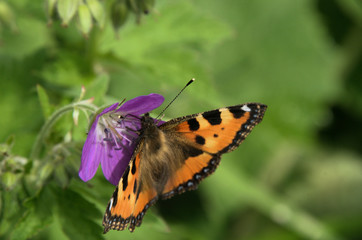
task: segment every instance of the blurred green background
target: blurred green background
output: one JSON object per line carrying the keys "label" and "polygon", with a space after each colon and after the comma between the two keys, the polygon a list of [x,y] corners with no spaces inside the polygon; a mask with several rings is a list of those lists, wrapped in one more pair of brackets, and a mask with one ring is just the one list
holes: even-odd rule
{"label": "blurred green background", "polygon": [[[270,1],[254,0],[226,1],[194,0],[157,0],[149,15],[129,10],[127,22],[123,10],[115,13],[115,1],[79,1],[75,7],[67,0],[52,6],[53,1],[10,0],[0,2],[0,124],[1,160],[0,239],[259,239],[362,239],[362,2],[358,0],[278,0]],[[95,178],[85,184],[77,176],[82,146],[86,137],[88,121],[81,110],[78,125],[74,125],[71,111],[61,117],[46,136],[39,156],[31,160],[31,150],[42,127],[54,111],[79,99],[82,85],[87,90],[83,99],[94,97],[94,103],[98,106],[151,93],[160,93],[169,102],[192,76],[197,80],[167,109],[165,119],[246,102],[262,102],[269,107],[262,122],[235,152],[224,155],[217,171],[201,183],[197,191],[189,192],[165,201],[160,201],[148,211],[141,226],[133,233],[112,231],[103,236],[102,217],[114,189],[104,178],[100,169]],[[90,4],[96,2],[105,9],[100,11],[92,10]],[[163,107],[154,111],[155,117]]]}

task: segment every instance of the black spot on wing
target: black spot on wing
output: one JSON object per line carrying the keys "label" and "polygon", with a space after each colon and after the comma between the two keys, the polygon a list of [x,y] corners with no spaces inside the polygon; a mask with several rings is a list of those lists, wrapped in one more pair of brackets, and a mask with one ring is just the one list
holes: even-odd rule
{"label": "black spot on wing", "polygon": [[141,192],[142,186],[142,181],[140,181],[137,193],[136,198],[136,202],[138,200],[140,192]]}
{"label": "black spot on wing", "polygon": [[219,125],[222,121],[221,116],[221,112],[218,110],[214,110],[212,111],[206,112],[201,115],[212,125]]}
{"label": "black spot on wing", "polygon": [[133,191],[134,194],[136,194],[137,186],[137,179],[135,179]]}
{"label": "black spot on wing", "polygon": [[183,153],[185,157],[185,159],[189,157],[196,157],[202,154],[203,152],[203,151],[199,149],[192,146],[186,145],[182,147]]}
{"label": "black spot on wing", "polygon": [[134,175],[136,171],[136,167],[135,160],[132,165],[132,167],[131,171],[132,175]]}
{"label": "black spot on wing", "polygon": [[115,207],[117,203],[118,197],[118,186],[117,186],[113,194],[112,199],[113,197],[113,202],[112,206]]}
{"label": "black spot on wing", "polygon": [[195,139],[198,144],[203,145],[205,144],[205,138],[199,135],[198,136],[197,134]]}
{"label": "black spot on wing", "polygon": [[[233,140],[232,143],[220,151],[221,154],[232,151],[239,146],[252,130],[262,119],[264,115],[264,113],[267,107],[266,105],[254,103],[251,103],[247,105],[250,109],[250,116],[248,120],[242,125],[241,126],[239,130],[235,135]],[[240,105],[238,106],[233,106],[236,107],[240,107]],[[230,107],[228,108],[232,108],[234,107]]]}
{"label": "black spot on wing", "polygon": [[228,107],[228,109],[233,115],[233,117],[237,119],[242,117],[243,116],[245,112],[242,110],[240,106],[231,106],[233,107]]}
{"label": "black spot on wing", "polygon": [[218,134],[216,134],[212,135],[216,138],[218,137]]}
{"label": "black spot on wing", "polygon": [[191,157],[196,157],[202,154],[204,152],[201,150],[196,148],[192,148],[189,152]]}
{"label": "black spot on wing", "polygon": [[191,119],[190,119],[187,121],[189,126],[189,128],[191,131],[195,131],[199,129],[200,125],[198,121],[194,118],[193,118]]}
{"label": "black spot on wing", "polygon": [[125,171],[122,177],[122,182],[123,186],[122,187],[123,191],[125,191],[128,185],[128,176],[130,169],[129,164]]}

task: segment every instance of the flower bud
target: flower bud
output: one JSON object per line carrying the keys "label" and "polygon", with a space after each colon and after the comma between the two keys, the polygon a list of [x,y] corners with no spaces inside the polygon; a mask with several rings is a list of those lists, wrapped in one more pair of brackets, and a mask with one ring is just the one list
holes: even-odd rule
{"label": "flower bud", "polygon": [[78,14],[80,26],[80,29],[84,36],[87,38],[90,31],[92,27],[92,17],[89,9],[88,6],[82,3],[82,4],[79,5],[78,10]]}
{"label": "flower bud", "polygon": [[58,13],[62,20],[62,24],[63,26],[67,26],[75,14],[77,10],[80,3],[80,0],[59,0],[61,1],[57,1],[57,9]]}
{"label": "flower bud", "polygon": [[116,31],[124,24],[127,19],[128,15],[128,9],[126,4],[124,0],[117,0],[112,4],[111,11],[111,18],[113,26],[113,27],[115,30]]}
{"label": "flower bud", "polygon": [[58,165],[55,169],[54,175],[55,177],[56,182],[63,188],[64,188],[69,184],[70,180],[70,175],[69,177],[63,165]]}
{"label": "flower bud", "polygon": [[16,31],[17,29],[16,23],[15,22],[15,18],[13,12],[9,6],[5,1],[0,1],[0,24],[3,23],[7,25],[12,29],[10,30]]}
{"label": "flower bud", "polygon": [[138,0],[126,0],[127,7],[132,11],[135,13],[136,13],[140,12],[138,2]]}
{"label": "flower bud", "polygon": [[16,184],[21,176],[22,175],[11,172],[6,172],[2,174],[1,175],[1,181],[2,187],[3,187],[7,190],[11,190]]}
{"label": "flower bud", "polygon": [[80,98],[79,96],[79,101],[83,99],[86,92],[86,89],[84,85],[82,85],[81,89]]}
{"label": "flower bud", "polygon": [[37,179],[40,184],[41,184],[53,173],[54,169],[54,163],[50,162],[48,162],[44,164],[40,170],[39,177],[38,179]]}
{"label": "flower bud", "polygon": [[99,25],[101,29],[102,27],[103,29],[105,22],[105,10],[102,4],[97,0],[87,0],[87,5],[92,15]]}
{"label": "flower bud", "polygon": [[57,0],[46,0],[46,9],[48,20],[48,22],[49,26],[52,22],[52,18],[54,15],[55,3],[56,5]]}
{"label": "flower bud", "polygon": [[[9,136],[5,143],[1,143],[0,146],[0,161],[4,158],[8,157],[10,153],[12,147],[13,147],[15,140],[15,139],[14,135]],[[0,171],[1,173],[1,168]]]}
{"label": "flower bud", "polygon": [[78,126],[79,114],[79,109],[75,108],[73,111],[72,118],[73,116],[73,121],[75,126]]}
{"label": "flower bud", "polygon": [[3,187],[8,190],[10,190],[16,185],[19,180],[23,175],[24,171],[24,167],[28,161],[27,159],[19,156],[8,156],[3,159],[0,163],[0,182],[2,186]]}
{"label": "flower bud", "polygon": [[135,0],[139,2],[139,7],[141,11],[145,14],[148,14],[153,8],[155,4],[155,0]]}
{"label": "flower bud", "polygon": [[72,131],[68,131],[65,135],[64,138],[64,142],[67,143],[71,142],[72,140]]}

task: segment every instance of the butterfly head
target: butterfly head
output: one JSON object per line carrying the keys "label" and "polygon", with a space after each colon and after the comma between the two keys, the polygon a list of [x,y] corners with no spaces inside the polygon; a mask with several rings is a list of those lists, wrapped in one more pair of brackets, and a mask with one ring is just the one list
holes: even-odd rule
{"label": "butterfly head", "polygon": [[142,134],[146,134],[148,133],[157,131],[157,123],[156,125],[157,120],[156,120],[151,117],[150,117],[149,113],[146,113],[142,116],[141,121],[141,132]]}

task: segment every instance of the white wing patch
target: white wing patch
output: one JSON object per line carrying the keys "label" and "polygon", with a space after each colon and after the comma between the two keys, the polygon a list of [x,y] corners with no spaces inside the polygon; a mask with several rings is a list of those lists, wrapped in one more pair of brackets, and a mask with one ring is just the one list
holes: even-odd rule
{"label": "white wing patch", "polygon": [[247,105],[243,105],[241,108],[242,110],[246,112],[250,112],[251,110]]}

